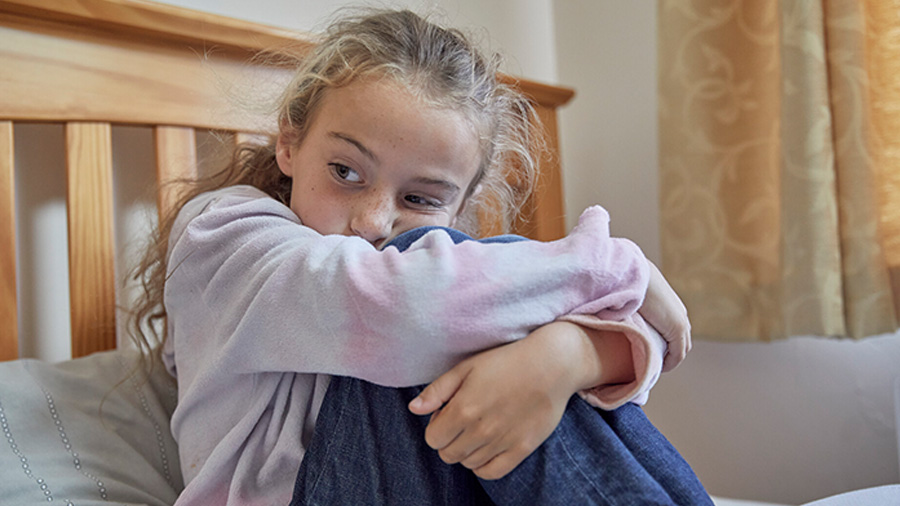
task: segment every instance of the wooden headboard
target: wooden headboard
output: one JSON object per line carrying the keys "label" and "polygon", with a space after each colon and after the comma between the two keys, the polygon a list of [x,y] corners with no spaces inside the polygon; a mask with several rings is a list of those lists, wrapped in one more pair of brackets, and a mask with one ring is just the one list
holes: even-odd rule
{"label": "wooden headboard", "polygon": [[[223,91],[223,83],[234,82],[261,94],[280,90],[292,71],[252,57],[266,50],[289,50],[301,53],[312,45],[301,33],[144,1],[127,0],[0,0],[0,208],[0,361],[20,357],[20,341],[30,338],[19,334],[16,247],[16,178],[29,178],[28,172],[15,169],[15,137],[18,123],[51,123],[63,125],[65,140],[66,201],[72,356],[76,357],[115,347],[116,288],[113,235],[112,126],[137,125],[152,128],[157,182],[197,174],[197,163],[182,163],[196,158],[196,131],[226,132],[237,140],[272,129],[266,117],[235,108],[233,98]],[[558,238],[565,234],[555,111],[573,96],[573,90],[522,80],[514,80],[535,102],[548,133],[550,149],[539,189],[526,207],[527,223],[517,232],[543,241]],[[170,197],[157,191],[157,206],[164,209]]]}

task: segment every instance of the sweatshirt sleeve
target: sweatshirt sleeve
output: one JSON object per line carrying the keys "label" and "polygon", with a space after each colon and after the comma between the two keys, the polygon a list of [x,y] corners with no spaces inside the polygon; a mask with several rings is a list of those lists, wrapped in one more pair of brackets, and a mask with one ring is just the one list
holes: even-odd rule
{"label": "sweatshirt sleeve", "polygon": [[302,225],[290,209],[250,187],[237,187],[207,194],[191,201],[178,216],[170,237],[169,271],[165,291],[169,339],[164,353],[189,354],[193,367],[214,364],[241,373],[286,371],[353,376],[384,385],[403,386],[427,383],[470,354],[527,336],[532,329],[566,315],[621,322],[634,314],[642,302],[649,278],[648,265],[639,248],[628,240],[609,238],[607,213],[600,207],[587,209],[570,235],[555,242],[480,243],[471,240],[456,245],[442,230],[428,233],[402,253],[393,248],[380,251],[358,237],[323,236]]}
{"label": "sweatshirt sleeve", "polygon": [[587,328],[622,333],[629,341],[635,377],[631,382],[619,384],[599,385],[579,392],[580,396],[593,406],[606,410],[613,410],[629,402],[641,405],[645,404],[649,398],[649,392],[659,379],[667,345],[661,335],[654,329],[638,314],[634,313],[619,321],[604,320],[593,315],[577,314],[563,315],[560,320],[573,322]]}

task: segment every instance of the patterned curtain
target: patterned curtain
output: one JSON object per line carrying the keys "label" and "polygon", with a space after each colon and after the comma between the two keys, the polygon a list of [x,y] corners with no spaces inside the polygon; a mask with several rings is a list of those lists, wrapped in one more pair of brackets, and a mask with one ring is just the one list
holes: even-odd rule
{"label": "patterned curtain", "polygon": [[770,340],[795,335],[848,336],[859,337],[896,330],[900,313],[900,0],[659,0],[659,98],[663,272],[687,304],[696,337],[720,340]]}

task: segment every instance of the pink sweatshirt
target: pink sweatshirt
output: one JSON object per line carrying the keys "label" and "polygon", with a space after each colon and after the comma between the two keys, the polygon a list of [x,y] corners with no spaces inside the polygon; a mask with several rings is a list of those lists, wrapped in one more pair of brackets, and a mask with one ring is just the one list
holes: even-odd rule
{"label": "pink sweatshirt", "polygon": [[623,331],[631,341],[636,377],[633,383],[591,389],[580,394],[596,406],[611,409],[627,402],[642,402],[659,375],[665,343],[637,314],[650,277],[647,262],[633,242],[609,237],[607,213],[599,206],[586,210],[568,238],[548,243],[530,241],[504,244],[454,243],[442,232],[430,232],[401,254],[394,247],[380,252],[360,237],[323,236],[303,225],[291,210],[252,187],[236,186],[198,196],[181,210],[170,235],[169,276],[165,289],[169,336],[163,351],[164,364],[178,380],[179,401],[170,424],[179,449],[186,488],[176,504],[287,504],[294,479],[310,439],[330,375],[352,376],[387,386],[408,386],[428,383],[470,354],[521,338],[539,326],[561,318],[596,328]]}

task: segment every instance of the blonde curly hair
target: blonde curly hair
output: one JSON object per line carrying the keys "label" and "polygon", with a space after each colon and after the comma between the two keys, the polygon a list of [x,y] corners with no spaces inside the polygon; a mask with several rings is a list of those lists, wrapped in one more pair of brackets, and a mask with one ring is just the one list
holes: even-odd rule
{"label": "blonde curly hair", "polygon": [[[469,187],[465,209],[456,226],[471,235],[478,235],[479,218],[489,216],[503,232],[508,231],[534,187],[544,146],[540,122],[529,100],[513,87],[499,80],[499,56],[483,56],[471,40],[458,30],[442,27],[408,10],[368,10],[345,16],[331,24],[309,52],[295,62],[296,74],[278,101],[279,133],[300,144],[324,96],[330,89],[345,86],[361,78],[390,78],[414,93],[428,104],[460,112],[470,121],[479,135],[481,162],[475,179]],[[238,147],[226,167],[213,175],[194,181],[179,181],[184,187],[176,204],[161,218],[151,244],[135,270],[135,276],[142,288],[130,320],[131,336],[140,349],[155,358],[166,337],[166,311],[163,300],[167,269],[168,238],[175,218],[184,204],[201,193],[237,184],[253,185],[286,205],[290,204],[291,180],[280,171],[275,160],[275,138],[265,145],[244,144]]]}

